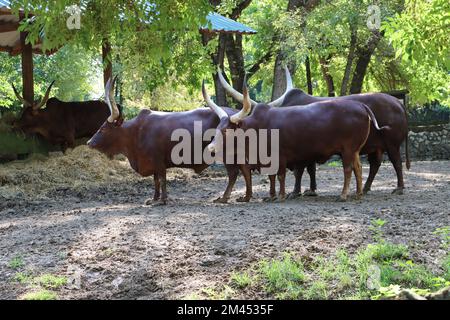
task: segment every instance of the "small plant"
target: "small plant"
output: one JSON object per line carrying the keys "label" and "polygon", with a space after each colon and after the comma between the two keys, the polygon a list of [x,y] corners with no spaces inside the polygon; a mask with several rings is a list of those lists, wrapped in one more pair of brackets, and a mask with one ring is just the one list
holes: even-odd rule
{"label": "small plant", "polygon": [[438,228],[432,233],[440,236],[442,241],[442,247],[447,250],[450,249],[450,226],[446,226],[444,227]]}
{"label": "small plant", "polygon": [[16,256],[16,257],[12,259],[9,263],[9,267],[12,269],[16,270],[22,268],[24,266],[24,262],[22,257],[20,256]]}
{"label": "small plant", "polygon": [[307,299],[314,300],[323,300],[328,299],[329,295],[327,288],[327,284],[326,282],[322,280],[318,280],[313,282],[310,287],[306,290],[305,294],[305,298]]}
{"label": "small plant", "polygon": [[44,274],[33,279],[32,282],[35,284],[47,289],[58,289],[67,284],[67,278],[60,276],[56,276],[49,274]]}
{"label": "small plant", "polygon": [[376,219],[371,221],[371,226],[369,226],[369,230],[372,232],[374,240],[378,243],[383,242],[384,234],[383,230],[382,229],[383,227],[386,223],[386,221],[381,219]]}
{"label": "small plant", "polygon": [[284,258],[281,260],[261,261],[259,273],[260,272],[266,282],[266,289],[272,293],[286,290],[286,288],[290,288],[300,284],[305,281],[305,276],[303,266],[300,261],[295,260],[290,253],[285,253]]}
{"label": "small plant", "polygon": [[219,290],[217,290],[213,288],[207,288],[201,289],[202,293],[206,295],[208,299],[215,300],[224,300],[231,299],[231,298],[235,293],[235,291],[230,287],[226,285],[224,287]]}
{"label": "small plant", "polygon": [[17,272],[13,279],[13,280],[18,282],[22,284],[26,284],[32,281],[32,276],[30,274],[21,272]]}
{"label": "small plant", "polygon": [[57,297],[56,293],[46,290],[40,290],[32,292],[26,294],[21,297],[22,300],[55,300],[58,298]]}
{"label": "small plant", "polygon": [[336,168],[342,167],[342,162],[338,160],[334,161],[332,161],[327,164],[329,166],[327,167]]}
{"label": "small plant", "polygon": [[249,272],[245,272],[241,273],[233,272],[231,275],[231,280],[232,284],[241,289],[245,288],[252,285],[253,281],[253,279]]}

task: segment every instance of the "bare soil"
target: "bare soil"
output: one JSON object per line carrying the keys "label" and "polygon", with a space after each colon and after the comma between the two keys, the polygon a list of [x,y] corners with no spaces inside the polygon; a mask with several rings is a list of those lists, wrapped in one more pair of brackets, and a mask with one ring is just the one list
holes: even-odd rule
{"label": "bare soil", "polygon": [[[163,207],[144,206],[144,202],[152,193],[153,180],[140,178],[131,171],[125,161],[91,158],[86,150],[82,150],[85,162],[69,161],[70,155],[25,163],[16,163],[0,167],[0,299],[18,299],[31,288],[12,280],[18,271],[66,276],[70,283],[57,292],[60,299],[160,299],[183,298],[204,288],[227,282],[232,271],[242,269],[261,259],[275,257],[288,250],[304,257],[312,257],[318,254],[329,255],[341,247],[353,252],[372,241],[369,228],[371,220],[378,218],[386,220],[385,235],[388,240],[409,245],[414,259],[435,270],[439,269],[439,258],[444,255],[438,237],[432,233],[437,228],[450,224],[450,161],[430,162],[414,162],[411,171],[406,171],[406,190],[403,196],[390,195],[396,184],[395,172],[389,163],[383,164],[373,186],[372,192],[361,200],[352,199],[343,204],[335,201],[341,190],[343,179],[342,169],[320,165],[317,175],[320,196],[313,198],[305,197],[280,203],[265,203],[260,200],[268,193],[268,178],[254,174],[255,198],[248,204],[236,203],[236,199],[244,194],[243,178],[239,180],[229,205],[211,203],[224,191],[226,183],[225,171],[209,169],[200,175],[178,170],[172,172],[169,184],[170,205]],[[49,160],[59,167],[60,174],[67,177],[66,184],[62,178],[49,183],[44,176],[26,181],[27,167],[32,166],[33,172],[49,170]],[[74,172],[82,172],[85,164],[90,162],[100,174],[93,181],[88,174],[74,182]],[[15,271],[9,264],[14,257],[23,258],[24,266]],[[289,175],[288,186],[293,187],[293,176]],[[24,180],[14,181],[16,175],[21,175]],[[364,174],[368,175],[368,167],[364,165]],[[304,186],[310,182],[305,177]]]}

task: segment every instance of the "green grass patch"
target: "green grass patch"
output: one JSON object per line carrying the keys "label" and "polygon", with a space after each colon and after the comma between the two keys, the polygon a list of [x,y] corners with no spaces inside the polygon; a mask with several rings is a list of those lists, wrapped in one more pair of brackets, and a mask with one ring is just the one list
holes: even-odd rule
{"label": "green grass patch", "polygon": [[331,161],[327,163],[327,166],[333,168],[338,168],[342,167],[342,162],[339,160],[334,160],[336,161]]}
{"label": "green grass patch", "polygon": [[65,277],[60,276],[56,276],[49,274],[45,274],[40,276],[36,277],[32,280],[33,283],[47,289],[58,289],[62,287],[67,284],[67,278]]}
{"label": "green grass patch", "polygon": [[261,261],[258,272],[261,276],[264,282],[264,286],[269,293],[274,293],[276,296],[286,298],[297,298],[301,291],[301,286],[305,279],[305,275],[303,265],[300,260],[295,259],[290,253],[285,253],[282,259],[273,259],[269,261]]}
{"label": "green grass patch", "polygon": [[15,257],[9,261],[8,266],[12,269],[16,270],[21,268],[24,267],[24,262],[22,257],[21,256],[17,256]]}
{"label": "green grass patch", "polygon": [[[411,258],[408,247],[402,244],[391,243],[385,240],[383,231],[386,221],[380,219],[372,221],[369,230],[373,233],[374,242],[352,253],[344,249],[337,250],[334,254],[326,256],[320,255],[310,258],[305,261],[296,257],[291,253],[284,253],[280,257],[271,259],[264,259],[253,266],[240,272],[233,272],[230,276],[229,284],[234,290],[227,286],[219,290],[212,288],[205,289],[201,292],[211,299],[253,298],[253,294],[271,299],[343,299],[347,300],[364,299],[382,299],[395,296],[403,289],[408,289],[420,295],[424,295],[435,292],[450,285],[450,253],[445,256],[442,263],[443,273],[434,273],[425,266],[414,262]],[[439,234],[443,240],[443,247],[447,244],[447,229],[440,229]]]}
{"label": "green grass patch", "polygon": [[23,300],[57,300],[58,297],[57,296],[54,292],[47,290],[43,289],[45,290],[40,290],[27,293],[20,298]]}
{"label": "green grass patch", "polygon": [[248,271],[246,271],[241,273],[235,272],[232,273],[230,278],[231,282],[234,286],[238,288],[243,289],[250,286],[254,283],[254,277],[252,277]]}

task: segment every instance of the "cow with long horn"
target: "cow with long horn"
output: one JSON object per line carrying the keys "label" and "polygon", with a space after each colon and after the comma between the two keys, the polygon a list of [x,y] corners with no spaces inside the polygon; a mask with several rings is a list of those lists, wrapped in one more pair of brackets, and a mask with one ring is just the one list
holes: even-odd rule
{"label": "cow with long horn", "polygon": [[20,95],[14,85],[12,85],[14,91],[18,99],[25,105],[19,119],[14,124],[15,129],[23,132],[27,134],[36,134],[41,136],[53,145],[60,145],[63,151],[74,147],[76,139],[91,137],[98,129],[109,115],[109,109],[107,104],[101,101],[71,102],[64,102],[56,98],[49,98],[51,90],[55,82],[54,80],[47,89],[45,94],[42,100],[33,102],[27,101]]}
{"label": "cow with long horn", "polygon": [[[195,127],[195,123],[201,123],[202,136],[210,129],[214,130],[219,123],[218,115],[223,118],[233,115],[237,111],[229,108],[223,109],[219,108],[213,112],[208,108],[201,108],[185,112],[157,112],[146,109],[142,110],[138,116],[125,122],[123,116],[114,99],[114,89],[116,78],[109,80],[105,89],[106,102],[110,109],[110,116],[95,134],[88,142],[89,146],[111,157],[117,154],[122,154],[127,157],[131,166],[136,172],[145,177],[153,175],[155,184],[154,198],[146,200],[145,204],[162,205],[167,204],[168,198],[166,178],[167,169],[177,167],[193,169],[196,173],[200,173],[209,166],[202,154],[211,141],[203,141],[200,150],[201,154],[200,161],[195,161],[195,146],[192,148],[194,152],[190,152],[189,159],[180,163],[172,158],[172,151],[180,143],[171,137],[175,131],[183,130],[189,133],[189,137],[195,137],[197,133]],[[229,186],[222,197],[214,202],[226,203],[229,198],[240,169],[246,181],[246,195],[237,201],[249,201],[252,196],[251,179],[251,174],[247,166],[243,165],[226,165],[229,181]]]}
{"label": "cow with long horn", "polygon": [[[343,160],[344,178],[344,186],[339,200],[347,200],[352,171],[356,177],[358,197],[362,195],[362,169],[359,157],[359,152],[366,142],[372,124],[374,130],[381,132],[389,131],[389,127],[379,127],[376,119],[370,108],[362,103],[354,101],[329,101],[317,102],[304,107],[295,106],[280,108],[274,108],[266,104],[258,104],[252,109],[252,103],[245,83],[244,82],[243,95],[243,109],[233,116],[223,117],[217,111],[220,107],[212,103],[205,90],[203,90],[207,104],[215,111],[220,118],[220,123],[217,128],[215,140],[210,144],[209,148],[217,152],[216,135],[220,135],[226,145],[227,130],[239,128],[245,132],[249,130],[279,130],[279,141],[270,140],[270,144],[279,143],[278,151],[279,168],[276,175],[270,175],[270,199],[282,201],[286,198],[285,185],[286,169],[293,164],[323,163],[335,154],[339,154]],[[276,198],[275,185],[276,176],[278,176],[280,187],[278,198]],[[260,167],[264,165],[257,163]]]}
{"label": "cow with long horn", "polygon": [[[369,192],[375,177],[382,162],[383,155],[386,151],[395,170],[397,177],[397,188],[393,190],[393,194],[403,194],[404,186],[402,160],[400,148],[405,141],[406,165],[407,169],[411,168],[408,149],[408,128],[407,113],[403,104],[396,98],[387,94],[379,93],[371,93],[357,94],[339,97],[315,97],[310,95],[299,89],[293,89],[291,77],[287,68],[286,69],[288,88],[290,87],[282,97],[268,105],[276,105],[281,107],[306,105],[317,102],[330,100],[337,101],[346,101],[353,100],[363,103],[368,106],[375,115],[378,121],[381,126],[388,126],[392,128],[389,132],[381,133],[372,129],[366,143],[361,150],[361,154],[368,155],[370,167],[370,172],[364,187],[364,193]],[[316,196],[316,166],[313,162],[306,167],[310,176],[310,180],[311,184],[310,189],[305,192],[305,195]],[[301,195],[301,180],[305,167],[299,165],[294,171],[296,179],[295,188],[289,197],[294,198]],[[242,103],[243,101],[243,95],[230,86],[219,71],[221,83],[230,96]],[[257,104],[253,100],[252,105]]]}

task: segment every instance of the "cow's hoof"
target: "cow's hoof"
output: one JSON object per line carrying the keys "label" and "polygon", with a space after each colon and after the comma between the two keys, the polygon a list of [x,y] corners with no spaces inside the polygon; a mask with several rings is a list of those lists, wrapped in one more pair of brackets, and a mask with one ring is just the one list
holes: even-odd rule
{"label": "cow's hoof", "polygon": [[148,206],[152,205],[159,200],[154,198],[150,198],[146,200],[145,201],[145,205]]}
{"label": "cow's hoof", "polygon": [[264,200],[262,201],[267,202],[273,202],[278,199],[276,196],[272,196],[271,198],[270,196],[262,199]]}
{"label": "cow's hoof", "polygon": [[347,197],[345,196],[340,195],[342,196],[338,197],[336,201],[339,202],[347,202]]}
{"label": "cow's hoof", "polygon": [[363,194],[366,195],[369,193],[370,189],[363,189]]}
{"label": "cow's hoof", "polygon": [[312,197],[317,197],[318,195],[315,191],[311,190],[306,190],[303,195],[303,196]]}
{"label": "cow's hoof", "polygon": [[221,204],[225,204],[228,203],[228,199],[226,198],[221,197],[213,201],[213,203]]}
{"label": "cow's hoof", "polygon": [[163,206],[167,205],[168,201],[167,199],[165,200],[159,199],[161,200],[157,200],[152,202],[152,206],[156,207],[159,206]]}
{"label": "cow's hoof", "polygon": [[246,197],[241,197],[236,200],[237,202],[241,203],[245,203],[250,201],[251,197],[244,196]]}
{"label": "cow's hoof", "polygon": [[403,195],[404,193],[404,189],[402,188],[397,188],[391,193],[394,195]]}
{"label": "cow's hoof", "polygon": [[292,200],[298,198],[300,198],[302,196],[301,193],[297,192],[294,192],[290,193],[287,197],[288,200]]}
{"label": "cow's hoof", "polygon": [[280,203],[285,202],[286,198],[286,197],[284,194],[283,196],[279,196],[273,201],[276,203]]}
{"label": "cow's hoof", "polygon": [[363,197],[363,193],[356,193],[354,197],[355,197],[356,200],[361,200]]}

